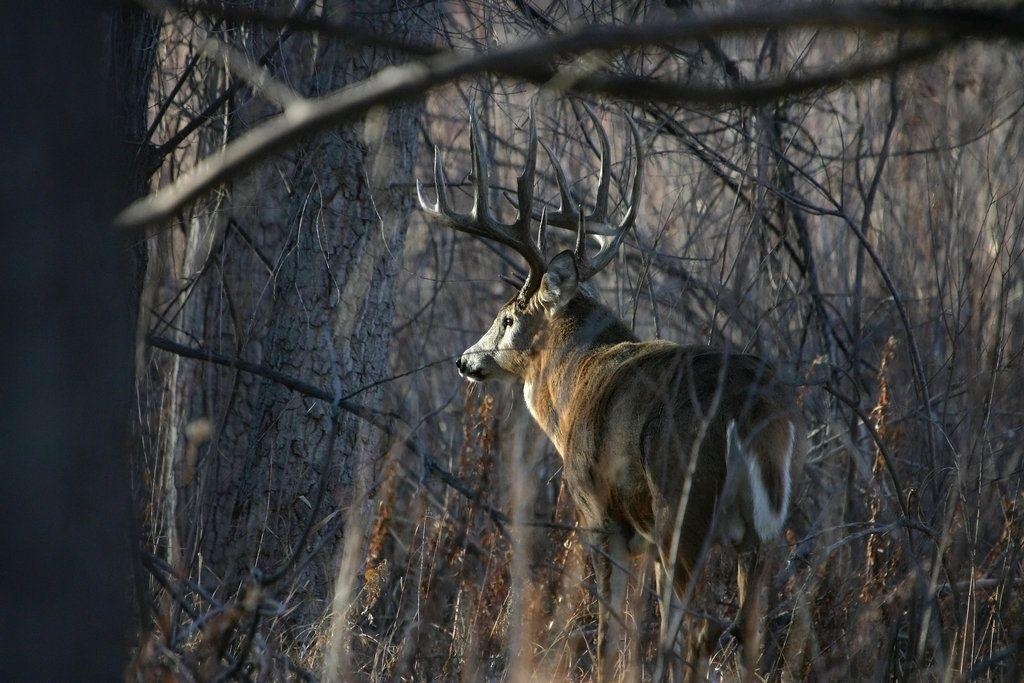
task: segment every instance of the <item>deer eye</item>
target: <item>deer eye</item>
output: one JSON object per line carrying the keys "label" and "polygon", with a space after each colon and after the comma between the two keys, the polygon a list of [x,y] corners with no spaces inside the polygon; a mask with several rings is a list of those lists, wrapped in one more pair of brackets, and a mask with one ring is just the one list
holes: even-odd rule
{"label": "deer eye", "polygon": [[503,328],[511,327],[515,320],[510,316],[505,316],[502,321]]}

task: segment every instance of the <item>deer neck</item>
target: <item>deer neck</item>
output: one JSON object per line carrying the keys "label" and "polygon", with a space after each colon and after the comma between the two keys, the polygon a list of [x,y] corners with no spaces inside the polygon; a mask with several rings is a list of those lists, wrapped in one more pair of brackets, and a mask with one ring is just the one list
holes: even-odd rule
{"label": "deer neck", "polygon": [[600,359],[610,346],[624,342],[636,341],[636,337],[610,310],[589,297],[576,297],[563,312],[553,318],[535,338],[532,353],[524,375],[524,397],[531,414],[564,457],[566,450],[566,440],[571,420],[571,407],[579,401],[576,394],[587,374],[599,371]]}

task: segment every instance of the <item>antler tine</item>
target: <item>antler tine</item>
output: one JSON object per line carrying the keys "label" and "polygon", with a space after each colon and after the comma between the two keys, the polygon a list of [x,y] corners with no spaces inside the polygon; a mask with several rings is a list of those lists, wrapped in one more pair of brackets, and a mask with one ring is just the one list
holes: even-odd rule
{"label": "antler tine", "polygon": [[548,214],[548,224],[559,227],[574,226],[578,220],[579,214],[577,210],[577,203],[571,189],[571,183],[568,179],[568,175],[560,159],[546,142],[540,141],[554,169],[556,182],[560,195],[558,210]]}
{"label": "antler tine", "polygon": [[479,126],[475,104],[470,104],[469,115],[471,132],[470,137],[470,146],[474,184],[474,202],[471,215],[496,227],[497,221],[493,221],[489,209],[490,175],[490,162]]}
{"label": "antler tine", "polygon": [[[431,214],[436,214],[438,211],[438,202],[430,202],[426,197],[423,190],[423,184],[417,177],[416,184],[417,198],[421,208]],[[439,151],[436,145],[434,149],[435,171],[436,171],[436,162]],[[435,186],[436,184],[436,173],[435,174]]]}
{"label": "antler tine", "polygon": [[606,132],[592,108],[584,104],[585,109],[592,121],[599,139],[600,147],[600,161],[601,165],[595,202],[595,209],[588,219],[589,222],[606,223],[608,214],[608,205],[609,187],[611,172],[610,145]]}
{"label": "antler tine", "polygon": [[541,215],[537,237],[537,246],[538,250],[541,254],[545,254],[547,251],[547,212],[546,208],[541,210]]}
{"label": "antler tine", "polygon": [[[586,263],[585,252],[587,232],[585,226],[586,221],[583,215],[582,205],[579,208],[574,255],[578,271]],[[582,277],[582,273],[578,273],[583,281],[588,278]]]}
{"label": "antler tine", "polygon": [[[581,206],[578,212],[577,234],[574,255],[581,282],[587,280],[610,263],[614,258],[626,233],[636,220],[642,188],[642,174],[643,158],[642,143],[639,132],[632,118],[627,117],[633,139],[636,158],[633,173],[631,193],[626,214],[621,222],[613,228],[611,234],[594,232],[588,233]],[[600,245],[598,252],[591,258],[586,258],[585,243],[588,236],[593,237]],[[602,162],[602,181],[605,173],[605,164]],[[607,141],[602,129],[601,135],[605,138],[602,148]],[[595,214],[601,209],[600,204]]]}
{"label": "antler tine", "polygon": [[635,158],[635,164],[633,169],[632,186],[627,211],[622,221],[619,225],[617,231],[624,231],[634,224],[637,216],[642,188],[644,155],[641,137],[633,118],[627,115],[627,121],[632,133]]}
{"label": "antler tine", "polygon": [[[535,116],[535,108],[531,102],[529,125],[529,138],[526,155],[526,161],[524,170],[517,178],[517,215],[514,225],[520,238],[528,242],[530,238],[530,226],[533,210],[533,197],[535,181],[538,139]],[[540,254],[544,253],[542,248]]]}
{"label": "antler tine", "polygon": [[[538,141],[535,112],[535,104],[531,102],[529,124],[529,133],[525,167],[523,171],[517,178],[517,184],[516,199],[512,199],[510,192],[504,192],[505,196],[517,211],[517,217],[513,225],[518,236],[525,240],[530,240],[529,231],[531,219],[540,217],[540,213],[533,209],[534,190],[536,173],[536,164]],[[538,240],[537,244],[542,255],[546,252]]]}
{"label": "antler tine", "polygon": [[[606,235],[586,232],[586,221],[581,212],[577,228],[576,246],[574,252],[574,256],[580,282],[588,280],[610,263],[616,255],[623,239],[630,225],[621,226],[613,235]],[[594,238],[600,245],[597,253],[593,257],[587,258],[585,251],[585,243],[588,236]]]}

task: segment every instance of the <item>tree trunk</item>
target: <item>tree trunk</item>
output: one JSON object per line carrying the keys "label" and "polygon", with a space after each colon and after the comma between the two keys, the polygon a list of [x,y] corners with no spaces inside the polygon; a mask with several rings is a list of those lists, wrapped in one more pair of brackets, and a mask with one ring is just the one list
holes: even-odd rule
{"label": "tree trunk", "polygon": [[0,680],[117,680],[123,674],[129,633],[129,496],[125,446],[130,386],[130,331],[119,249],[110,223],[127,176],[118,160],[100,60],[101,36],[96,23],[97,3],[65,0],[32,7],[7,2],[0,12],[5,59],[0,74],[5,120],[0,133],[0,193],[3,209],[0,263],[3,285],[4,352],[0,355],[0,498],[4,505],[0,540]]}
{"label": "tree trunk", "polygon": [[[393,285],[402,254],[411,192],[389,188],[412,177],[419,107],[402,107],[381,118],[375,115],[361,130],[338,130],[293,149],[233,183],[226,194],[195,210],[188,225],[178,282],[189,289],[174,325],[178,342],[236,356],[344,396],[386,376],[393,310]],[[154,537],[170,561],[210,588],[224,586],[233,591],[257,567],[265,574],[279,568],[296,552],[300,557],[286,576],[288,606],[297,608],[291,623],[307,623],[326,609],[333,577],[332,562],[341,533],[342,512],[358,483],[370,481],[383,444],[373,429],[348,415],[339,416],[333,451],[325,462],[332,408],[260,377],[189,359],[173,358],[165,376],[162,402],[167,415],[155,485],[162,509],[154,518]],[[288,39],[269,68],[305,95],[321,95],[362,79],[395,61],[395,55],[379,49],[346,50],[344,44],[296,34]],[[365,20],[373,32],[413,40],[426,35],[412,12],[382,1],[354,3],[347,20]],[[231,136],[276,110],[241,97],[227,124]],[[369,407],[380,406],[382,392],[371,388],[353,399]],[[277,37],[270,31],[252,40],[257,54]],[[304,548],[297,547],[313,513],[315,528]],[[314,511],[321,477],[326,477],[324,504]],[[307,549],[323,541],[311,562],[303,562]]]}

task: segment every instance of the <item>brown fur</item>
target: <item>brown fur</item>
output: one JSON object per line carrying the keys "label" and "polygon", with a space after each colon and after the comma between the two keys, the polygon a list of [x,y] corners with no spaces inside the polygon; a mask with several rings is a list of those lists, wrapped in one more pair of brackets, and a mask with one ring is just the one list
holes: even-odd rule
{"label": "brown fur", "polygon": [[[522,367],[529,407],[563,458],[565,483],[580,511],[585,526],[595,531],[591,540],[605,551],[617,544],[600,536],[619,535],[626,549],[638,547],[640,538],[655,544],[662,568],[669,566],[678,505],[686,496],[673,577],[676,594],[681,596],[707,539],[727,475],[726,426],[734,420],[749,453],[758,463],[773,510],[783,509],[784,478],[794,479],[804,454],[802,421],[787,390],[775,381],[771,368],[757,357],[659,341],[639,342],[611,312],[585,295],[577,294],[561,312],[538,327]],[[742,525],[742,535],[732,541],[740,551],[755,552],[763,541],[751,527],[751,502],[739,494],[736,509],[719,513]],[[605,601],[612,602],[609,560],[600,550],[595,553],[595,567]],[[795,442],[790,445],[790,424]]]}

